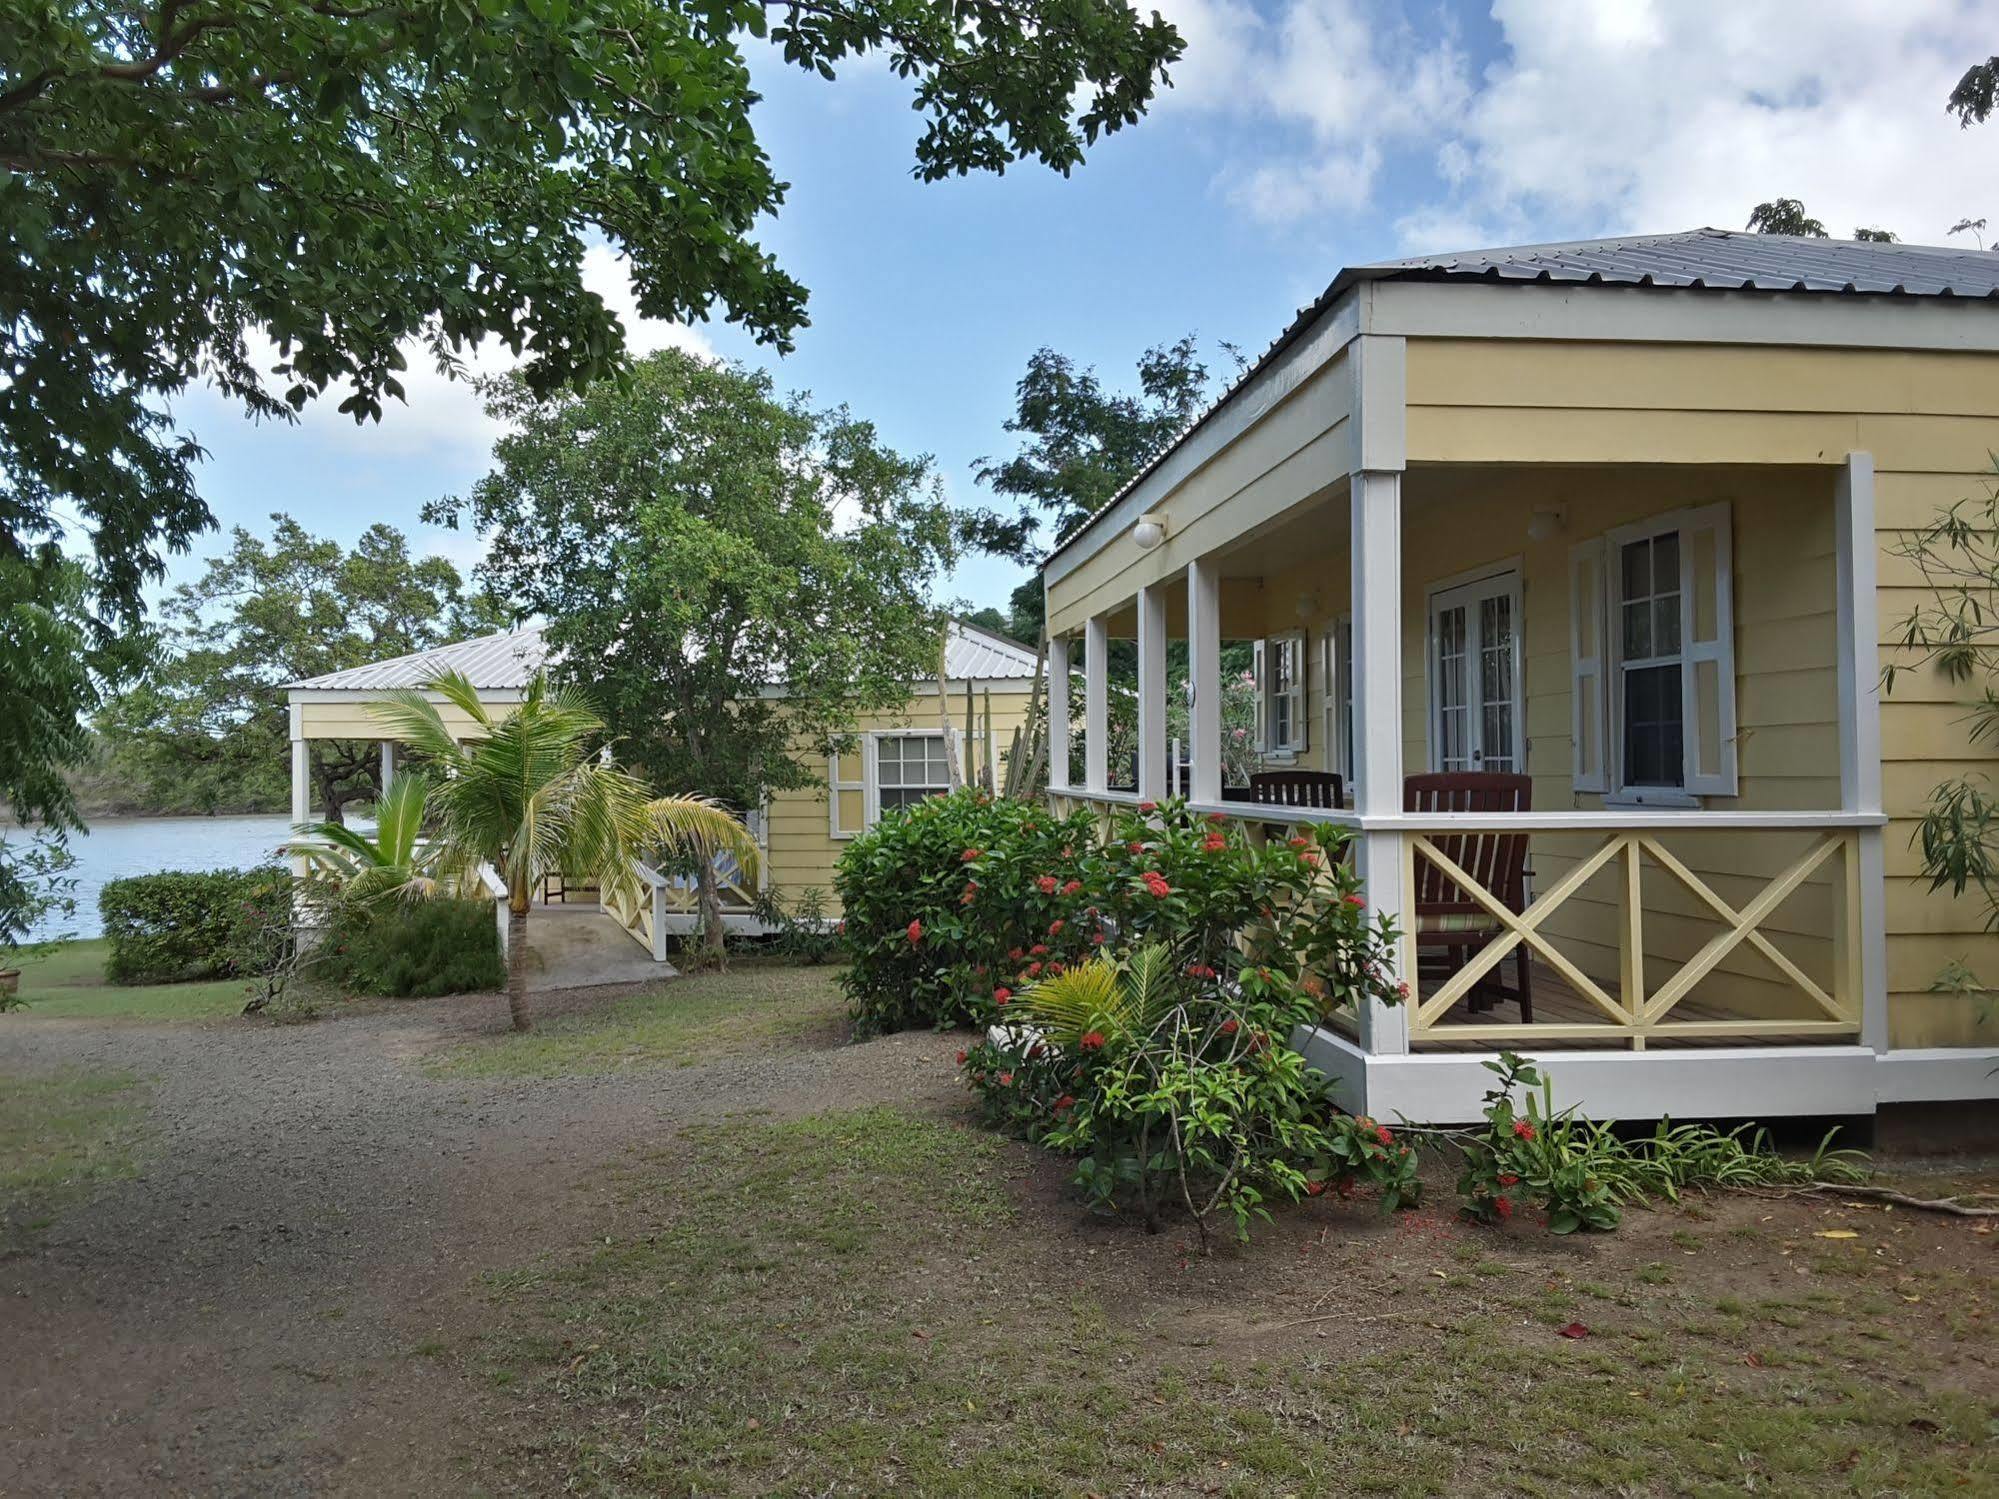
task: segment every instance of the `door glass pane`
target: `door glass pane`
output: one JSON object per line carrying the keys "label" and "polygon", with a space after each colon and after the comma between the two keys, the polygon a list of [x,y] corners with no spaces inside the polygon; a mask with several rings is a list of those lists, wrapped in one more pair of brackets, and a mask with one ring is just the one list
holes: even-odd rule
{"label": "door glass pane", "polygon": [[1468,679],[1466,657],[1468,619],[1464,605],[1439,610],[1434,618],[1438,658],[1436,663],[1438,744],[1436,764],[1443,772],[1470,768]]}

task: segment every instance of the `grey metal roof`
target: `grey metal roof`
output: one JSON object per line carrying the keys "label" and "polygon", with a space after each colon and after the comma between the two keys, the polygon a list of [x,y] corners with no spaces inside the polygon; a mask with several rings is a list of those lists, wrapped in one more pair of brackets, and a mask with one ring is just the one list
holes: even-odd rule
{"label": "grey metal roof", "polygon": [[1986,298],[1999,295],[1999,253],[1964,247],[1941,247],[1786,236],[1705,228],[1685,232],[1478,250],[1378,262],[1345,269],[1328,290],[1328,298],[1363,279],[1532,281],[1679,288]]}
{"label": "grey metal roof", "polygon": [[1382,280],[1629,287],[1674,291],[1750,291],[1789,294],[1982,299],[1999,298],[1999,251],[1761,234],[1708,227],[1679,232],[1474,250],[1367,263],[1342,269],[1332,282],[1220,396],[1202,410],[1087,522],[1054,550],[1059,553],[1088,533],[1179,446],[1306,331],[1339,298],[1358,283]]}
{"label": "grey metal roof", "polygon": [[481,690],[522,690],[548,656],[542,633],[537,626],[448,644],[428,651],[404,655],[287,684],[292,689],[369,691],[420,687],[444,671],[457,670]]}
{"label": "grey metal roof", "polygon": [[[541,628],[533,627],[473,639],[290,683],[290,689],[372,691],[420,687],[445,670],[457,670],[481,690],[520,690],[548,658]],[[1011,640],[954,618],[950,621],[945,660],[947,676],[953,680],[987,680],[1032,677],[1038,653]]]}

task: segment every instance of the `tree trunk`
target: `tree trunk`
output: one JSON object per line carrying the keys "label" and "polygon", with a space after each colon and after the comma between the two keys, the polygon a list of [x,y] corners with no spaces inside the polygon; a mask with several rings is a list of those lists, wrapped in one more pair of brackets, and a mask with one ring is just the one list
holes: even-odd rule
{"label": "tree trunk", "polygon": [[719,971],[726,971],[726,936],[723,923],[721,896],[713,859],[702,862],[697,874],[697,904],[702,927],[702,963]]}
{"label": "tree trunk", "polygon": [[527,1003],[527,928],[528,914],[525,904],[517,906],[510,900],[508,916],[507,994],[513,1030],[523,1033],[532,1029],[532,1022]]}

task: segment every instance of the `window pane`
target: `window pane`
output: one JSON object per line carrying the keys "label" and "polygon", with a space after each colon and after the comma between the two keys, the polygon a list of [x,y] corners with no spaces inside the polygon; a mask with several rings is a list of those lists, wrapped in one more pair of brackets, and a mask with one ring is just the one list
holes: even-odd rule
{"label": "window pane", "polygon": [[1622,595],[1626,600],[1647,597],[1651,592],[1650,541],[1639,541],[1626,544],[1622,550]]}
{"label": "window pane", "polygon": [[1623,639],[1622,654],[1626,660],[1641,660],[1652,656],[1651,607],[1647,601],[1623,604]]}
{"label": "window pane", "polygon": [[1652,538],[1653,564],[1653,585],[1651,591],[1660,594],[1677,594],[1680,590],[1679,538],[1677,532],[1667,532]]}
{"label": "window pane", "polygon": [[1624,785],[1643,787],[1678,787],[1684,784],[1683,727],[1681,692],[1681,669],[1678,664],[1629,670],[1624,675]]}
{"label": "window pane", "polygon": [[1656,598],[1652,603],[1652,654],[1660,656],[1675,655],[1680,651],[1680,599],[1676,594],[1669,597]]}

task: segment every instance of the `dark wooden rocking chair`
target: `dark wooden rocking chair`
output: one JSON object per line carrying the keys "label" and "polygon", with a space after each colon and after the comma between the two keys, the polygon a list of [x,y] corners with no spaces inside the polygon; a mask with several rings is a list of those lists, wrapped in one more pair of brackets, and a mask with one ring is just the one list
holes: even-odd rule
{"label": "dark wooden rocking chair", "polygon": [[1222,794],[1224,800],[1270,805],[1311,808],[1338,809],[1344,805],[1344,782],[1338,774],[1313,770],[1282,770],[1252,773],[1249,786],[1224,787]]}
{"label": "dark wooden rocking chair", "polygon": [[[1416,868],[1413,926],[1419,967],[1425,954],[1441,954],[1446,973],[1462,967],[1469,957],[1503,934],[1505,929],[1486,907],[1476,901],[1432,863],[1419,857]],[[1531,779],[1525,775],[1476,772],[1413,775],[1405,778],[1405,811],[1411,813],[1523,813],[1531,810]],[[1475,832],[1430,835],[1434,847],[1515,914],[1525,910],[1528,839],[1527,833]],[[1528,945],[1524,941],[1514,947],[1515,987],[1509,994],[1491,978],[1473,989],[1472,1010],[1491,1008],[1496,996],[1517,1000],[1523,1022],[1532,1022],[1531,962]]]}

